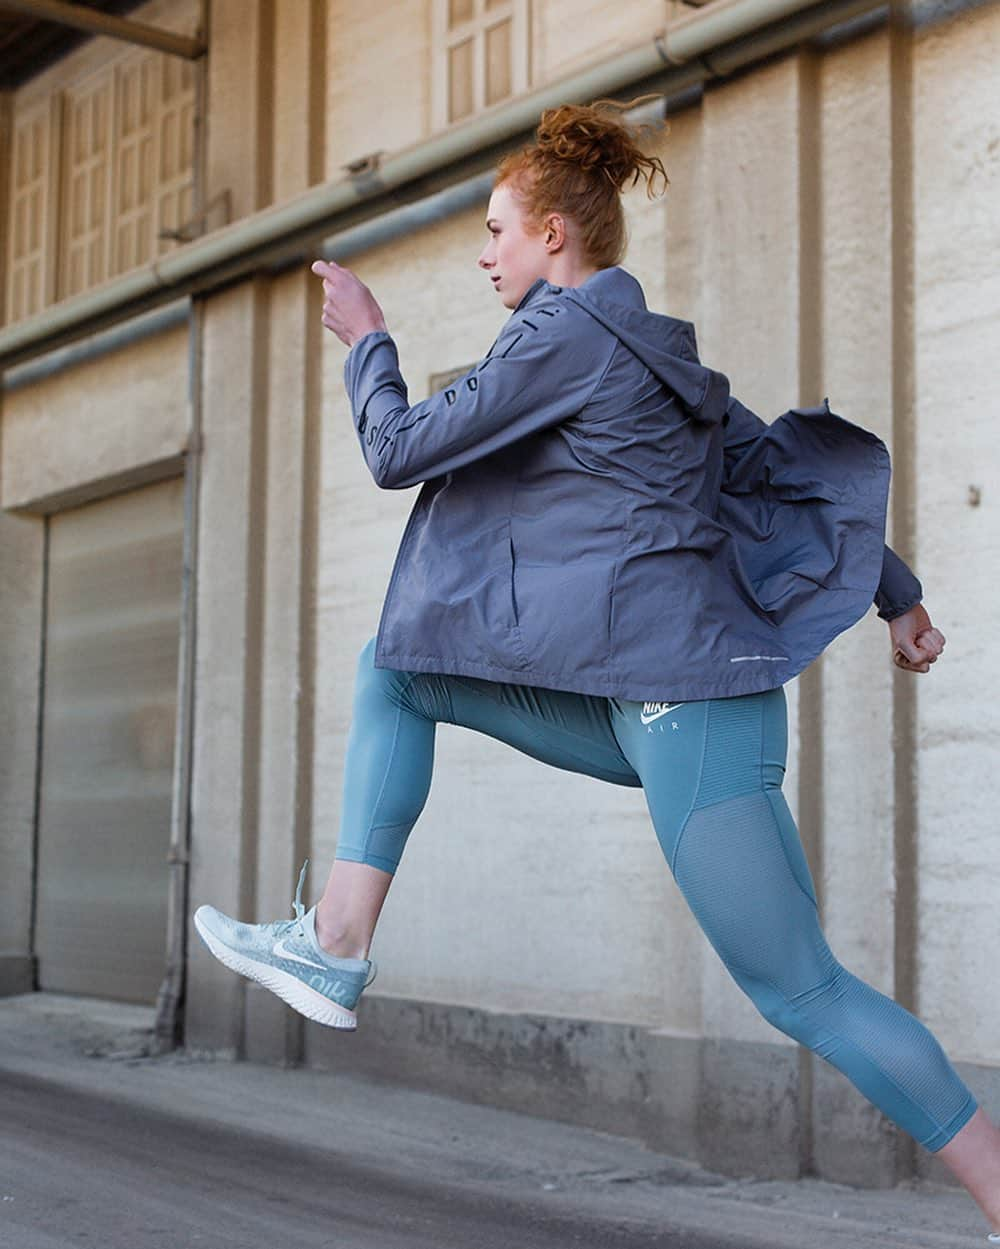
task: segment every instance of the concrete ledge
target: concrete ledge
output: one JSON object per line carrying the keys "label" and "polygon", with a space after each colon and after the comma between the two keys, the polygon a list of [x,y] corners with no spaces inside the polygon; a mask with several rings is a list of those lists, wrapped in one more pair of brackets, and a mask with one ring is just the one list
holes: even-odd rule
{"label": "concrete ledge", "polygon": [[33,955],[19,955],[3,954],[0,958],[0,998],[33,992],[36,981],[36,961]]}
{"label": "concrete ledge", "polygon": [[63,490],[10,504],[10,510],[26,514],[46,515],[81,506],[93,501],[183,475],[185,468],[185,452],[180,452],[115,473],[85,481]]}
{"label": "concrete ledge", "polygon": [[[784,1043],[758,1043],[702,1038],[700,1076],[697,1098],[700,1108],[697,1159],[712,1158],[711,1168],[731,1176],[756,1176],[763,1179],[797,1178],[801,1173],[800,1148],[801,1119],[799,1047]],[[668,1050],[660,1057],[669,1071],[673,1060]]]}
{"label": "concrete ledge", "polygon": [[[699,1038],[613,1023],[498,1013],[469,1007],[374,996],[362,1001],[358,1032],[342,1034],[313,1026],[305,1029],[304,1055],[307,1066],[353,1074],[638,1139],[647,1147],[683,1158],[728,1177],[785,1180],[812,1173],[823,1180],[871,1189],[887,1189],[912,1178],[914,1150],[917,1177],[955,1187],[955,1179],[931,1154],[915,1145],[837,1070],[798,1046]],[[992,1118],[1000,1118],[1000,1069],[956,1062],[956,1068]],[[812,1141],[801,1139],[808,1120],[801,1102],[800,1063],[812,1062]]]}
{"label": "concrete ledge", "polygon": [[372,996],[362,1002],[357,1034],[341,1034],[319,1028],[306,1029],[305,1060],[309,1066],[369,1076],[485,1104],[637,1138],[649,1147],[700,1162],[725,1175],[784,1179],[799,1175],[798,1047],[713,1041],[613,1023],[497,1013],[465,1007]]}
{"label": "concrete ledge", "polygon": [[817,1174],[832,1181],[862,1187],[891,1187],[911,1174],[912,1151],[919,1148],[855,1088],[842,1073],[827,1062],[813,1058],[813,1112],[814,1134],[812,1145],[813,1165]]}

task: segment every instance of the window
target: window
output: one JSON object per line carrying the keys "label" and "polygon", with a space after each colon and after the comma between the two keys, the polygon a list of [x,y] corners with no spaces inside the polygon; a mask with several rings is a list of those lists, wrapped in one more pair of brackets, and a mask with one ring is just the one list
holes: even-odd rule
{"label": "window", "polygon": [[8,323],[38,313],[53,301],[70,296],[152,260],[175,244],[159,237],[160,231],[175,230],[192,215],[195,67],[189,62],[155,53],[131,51],[83,79],[67,82],[62,89],[23,108],[14,101],[6,302]]}
{"label": "window", "polygon": [[17,320],[40,311],[52,298],[51,287],[55,274],[54,266],[46,266],[46,258],[53,250],[55,217],[49,188],[55,184],[54,138],[57,128],[57,111],[49,100],[16,117],[12,139],[8,257],[7,312],[8,320]]}
{"label": "window", "polygon": [[528,0],[433,0],[433,66],[432,103],[434,128],[439,129],[459,121],[526,90],[529,82],[529,25]]}
{"label": "window", "polygon": [[453,382],[463,377],[473,369],[478,362],[474,361],[471,363],[444,371],[431,374],[429,378],[428,391],[428,397],[442,390]]}

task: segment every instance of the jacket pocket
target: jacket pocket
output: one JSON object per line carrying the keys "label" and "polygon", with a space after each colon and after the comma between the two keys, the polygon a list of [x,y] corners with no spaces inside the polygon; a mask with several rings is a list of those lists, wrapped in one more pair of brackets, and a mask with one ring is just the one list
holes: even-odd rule
{"label": "jacket pocket", "polygon": [[519,618],[515,580],[516,570],[516,558],[513,543],[512,536],[508,533],[509,569],[510,601],[514,628],[519,627],[520,622]]}

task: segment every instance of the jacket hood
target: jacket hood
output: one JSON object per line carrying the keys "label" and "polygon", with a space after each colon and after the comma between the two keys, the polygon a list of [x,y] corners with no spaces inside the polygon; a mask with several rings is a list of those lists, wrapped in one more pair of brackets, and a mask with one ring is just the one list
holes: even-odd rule
{"label": "jacket hood", "polygon": [[557,287],[540,278],[527,291],[515,311],[519,311],[544,294],[561,294],[585,310],[630,349],[667,388],[675,394],[693,418],[711,424],[721,421],[726,411],[729,394],[729,382],[725,376],[701,364],[698,358],[694,325],[688,321],[648,311],[639,282],[618,265],[598,271],[578,287]]}

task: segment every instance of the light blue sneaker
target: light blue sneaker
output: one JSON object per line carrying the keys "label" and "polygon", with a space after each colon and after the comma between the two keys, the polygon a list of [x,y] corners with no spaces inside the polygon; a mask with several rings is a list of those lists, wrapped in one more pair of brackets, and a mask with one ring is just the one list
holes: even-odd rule
{"label": "light blue sneaker", "polygon": [[262,924],[244,924],[207,905],[199,907],[193,917],[196,929],[212,953],[226,966],[262,984],[307,1018],[330,1027],[353,1030],[358,1026],[354,1008],[363,990],[374,980],[377,968],[372,959],[336,958],[320,948],[315,931],[315,906],[306,913],[300,899],[308,861],[301,868],[294,903],[295,919]]}

